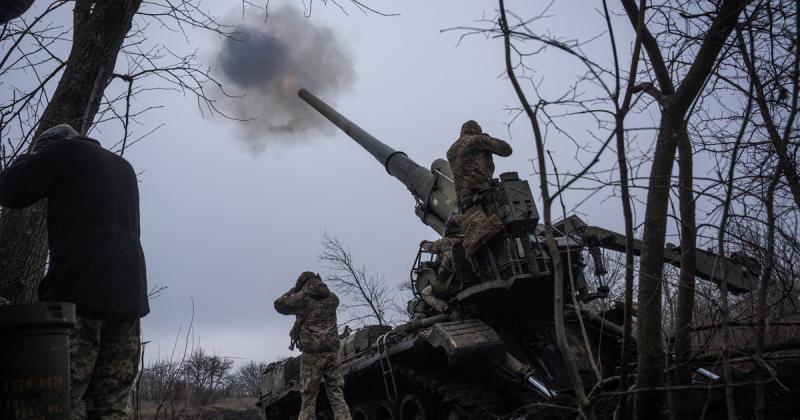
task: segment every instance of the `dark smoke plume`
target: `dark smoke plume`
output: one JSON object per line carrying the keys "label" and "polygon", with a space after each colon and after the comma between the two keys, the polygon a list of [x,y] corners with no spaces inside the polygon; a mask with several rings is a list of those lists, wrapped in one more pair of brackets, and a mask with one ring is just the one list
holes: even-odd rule
{"label": "dark smoke plume", "polygon": [[240,25],[234,38],[224,40],[217,53],[215,61],[226,87],[233,95],[242,97],[222,99],[223,108],[237,118],[244,120],[241,124],[244,130],[243,139],[252,151],[258,152],[263,150],[270,144],[309,139],[313,136],[332,130],[332,125],[297,97],[297,90],[303,86],[327,100],[333,100],[337,93],[350,86],[355,77],[351,57],[349,53],[330,28],[313,25],[301,12],[285,5],[271,13],[266,21],[253,21]]}

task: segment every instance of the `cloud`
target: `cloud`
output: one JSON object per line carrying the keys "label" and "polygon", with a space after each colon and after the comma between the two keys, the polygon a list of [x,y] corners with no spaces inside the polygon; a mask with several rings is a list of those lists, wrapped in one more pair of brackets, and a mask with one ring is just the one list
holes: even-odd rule
{"label": "cloud", "polygon": [[297,89],[304,87],[329,100],[352,85],[355,78],[351,54],[331,28],[315,25],[299,11],[286,5],[271,14],[265,23],[249,20],[238,26],[235,37],[223,39],[215,56],[215,71],[219,72],[225,87],[234,97],[220,97],[222,108],[238,119],[242,132],[241,138],[252,152],[257,153],[272,145],[280,145],[298,141],[306,141],[316,135],[330,133],[333,126],[297,97]]}

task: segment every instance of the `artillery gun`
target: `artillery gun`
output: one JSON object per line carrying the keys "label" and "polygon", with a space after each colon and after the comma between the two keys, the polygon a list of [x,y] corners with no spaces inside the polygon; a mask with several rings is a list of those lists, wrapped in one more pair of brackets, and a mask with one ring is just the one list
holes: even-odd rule
{"label": "artillery gun", "polygon": [[[556,339],[553,320],[553,296],[552,265],[529,184],[512,172],[500,174],[493,187],[494,209],[506,228],[468,259],[457,245],[452,252],[454,270],[447,275],[445,291],[439,296],[448,302],[449,312],[441,314],[423,302],[419,295],[428,283],[441,274],[439,257],[418,249],[410,277],[415,297],[409,304],[410,322],[396,327],[368,325],[341,340],[341,358],[345,380],[345,392],[354,420],[527,418],[535,403],[569,394],[572,389]],[[601,248],[625,252],[625,236],[609,230],[588,225],[573,215],[553,225],[558,249],[564,262],[565,294],[565,318],[567,334],[585,386],[592,387],[603,378],[617,375],[621,350],[621,316],[615,313],[593,314],[581,308],[583,302],[607,296],[608,288],[588,291],[584,275],[584,254],[591,256],[596,276],[606,275]],[[300,89],[299,96],[369,152],[383,165],[388,173],[402,182],[410,191],[416,203],[415,214],[441,236],[445,230],[445,223],[457,206],[452,173],[448,161],[438,158],[429,170],[417,164],[403,152],[391,149],[306,90]],[[299,356],[270,364],[264,373],[258,405],[266,420],[292,418],[299,410]],[[698,249],[697,276],[718,283],[725,280],[733,293],[745,293],[755,288],[759,271],[758,264],[746,256],[734,254],[728,259]],[[665,261],[678,266],[681,251],[673,247],[665,250]],[[318,419],[332,418],[324,396],[318,400]],[[634,240],[635,254],[641,252],[641,244]]]}

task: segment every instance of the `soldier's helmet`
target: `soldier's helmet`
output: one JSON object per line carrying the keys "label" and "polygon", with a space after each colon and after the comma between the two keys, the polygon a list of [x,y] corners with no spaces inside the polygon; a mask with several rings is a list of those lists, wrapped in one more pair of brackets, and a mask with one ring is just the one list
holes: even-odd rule
{"label": "soldier's helmet", "polygon": [[482,134],[482,128],[477,122],[473,120],[469,120],[462,125],[461,131],[461,135],[477,135]]}
{"label": "soldier's helmet", "polygon": [[319,277],[318,275],[312,272],[307,271],[302,273],[301,273],[296,282],[295,289],[298,290],[302,289],[302,288],[308,280]]}
{"label": "soldier's helmet", "polygon": [[36,153],[49,144],[55,141],[76,137],[80,134],[68,124],[60,124],[46,130],[42,133],[34,140],[34,144],[32,148],[32,152]]}

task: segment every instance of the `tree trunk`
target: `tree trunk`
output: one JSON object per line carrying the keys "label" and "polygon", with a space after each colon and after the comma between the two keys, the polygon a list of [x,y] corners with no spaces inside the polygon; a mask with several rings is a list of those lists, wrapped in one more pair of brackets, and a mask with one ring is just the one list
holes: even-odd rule
{"label": "tree trunk", "polygon": [[[634,222],[629,187],[629,178],[624,126],[625,118],[630,108],[634,93],[644,35],[644,13],[639,13],[636,28],[636,36],[625,93],[621,106],[617,105],[615,112],[615,131],[617,151],[617,162],[619,169],[621,202],[623,210],[625,233],[625,266],[624,289],[623,318],[623,334],[621,348],[619,373],[620,377],[620,395],[614,415],[615,420],[626,420],[631,413],[628,408],[629,368],[631,355],[630,349],[632,342],[632,324],[634,275]],[[616,59],[616,47],[614,47],[617,85],[615,98],[619,98],[620,83],[619,66]],[[605,13],[610,35],[614,33],[607,9]],[[646,6],[646,0],[640,0],[639,10],[643,10]]]}
{"label": "tree trunk", "polygon": [[[679,154],[679,202],[681,226],[681,266],[677,297],[674,333],[674,348],[675,358],[674,385],[679,387],[691,385],[692,369],[689,364],[692,349],[691,342],[692,322],[695,294],[696,244],[696,231],[695,206],[693,188],[693,157],[691,143],[684,127],[680,136],[678,148]],[[688,420],[692,418],[691,401],[691,390],[685,389],[673,391],[670,414],[674,420]]]}
{"label": "tree trunk", "polygon": [[[73,44],[62,76],[50,102],[45,109],[34,136],[55,125],[67,122],[83,135],[87,133],[99,108],[104,90],[110,81],[119,51],[132,24],[132,19],[141,4],[141,0],[121,0],[98,2],[87,0],[76,0],[74,8]],[[0,294],[15,303],[30,302],[36,300],[36,289],[43,275],[47,255],[44,202],[24,210],[3,209],[0,220]]]}
{"label": "tree trunk", "polygon": [[[762,364],[767,363],[763,360],[767,322],[767,301],[773,268],[775,249],[775,225],[774,196],[776,185],[780,178],[781,170],[777,169],[769,186],[764,200],[767,208],[767,220],[766,251],[762,284],[759,289],[757,312],[757,329],[755,358],[757,363]],[[764,366],[759,366],[756,379],[755,406],[755,420],[765,420],[766,405],[765,386],[764,382],[768,375]]]}
{"label": "tree trunk", "polygon": [[[628,364],[631,357],[629,348],[632,340],[632,321],[634,266],[634,239],[633,216],[629,188],[628,164],[625,151],[624,130],[624,117],[618,113],[616,122],[617,150],[617,156],[620,174],[621,196],[624,217],[626,252],[624,301],[623,312],[624,316],[622,345],[620,360],[620,393],[628,390],[629,382],[628,378],[629,372]],[[621,394],[618,406],[618,415],[623,419],[628,417],[627,402],[629,397],[625,394]]]}
{"label": "tree trunk", "polygon": [[649,180],[640,266],[638,298],[638,366],[637,387],[644,390],[638,394],[636,401],[637,419],[655,418],[654,414],[660,412],[662,404],[661,391],[647,389],[664,386],[664,350],[661,331],[662,323],[662,278],[664,245],[667,221],[668,201],[670,190],[670,183],[677,144],[678,132],[683,125],[681,119],[665,112],[661,119],[659,132]]}

